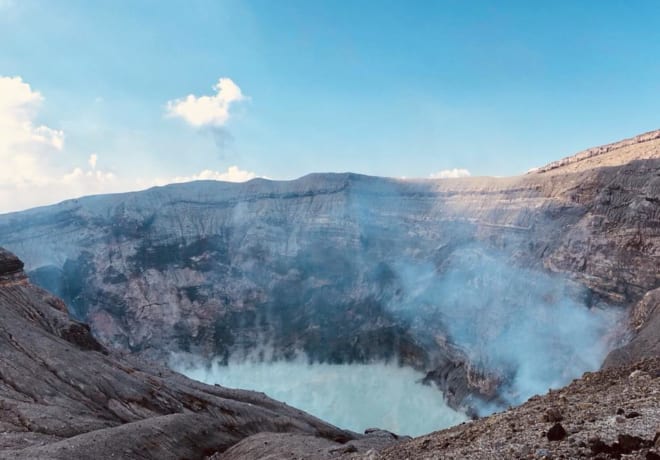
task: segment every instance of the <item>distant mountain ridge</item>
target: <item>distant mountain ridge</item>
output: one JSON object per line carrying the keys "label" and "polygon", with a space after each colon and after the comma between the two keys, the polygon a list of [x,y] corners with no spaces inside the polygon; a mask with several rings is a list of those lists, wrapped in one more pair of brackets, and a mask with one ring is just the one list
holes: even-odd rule
{"label": "distant mountain ridge", "polygon": [[[616,142],[597,147],[591,148],[549,164],[543,167],[539,168],[535,171],[541,173],[568,166],[577,166],[578,163],[582,167],[594,167],[594,161],[587,160],[598,160],[598,166],[612,166],[621,165],[636,160],[653,158],[657,158],[659,153],[657,143],[652,142],[660,139],[660,130],[655,130]],[[640,145],[651,141],[652,145]],[[609,157],[602,162],[604,156]],[[605,155],[611,153],[611,155]]]}

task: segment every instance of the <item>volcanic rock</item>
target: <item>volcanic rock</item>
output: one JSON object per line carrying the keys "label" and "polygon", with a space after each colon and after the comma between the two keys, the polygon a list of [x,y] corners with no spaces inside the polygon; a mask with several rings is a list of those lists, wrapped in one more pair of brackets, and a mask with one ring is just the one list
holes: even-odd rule
{"label": "volcanic rock", "polygon": [[[253,180],[239,185],[209,181],[159,187],[140,192],[81,198],[46,207],[0,216],[0,243],[21,256],[33,281],[64,298],[76,320],[89,324],[96,339],[106,347],[163,361],[172,351],[225,360],[250,353],[267,343],[277,358],[288,358],[303,350],[311,360],[338,363],[394,359],[427,373],[427,380],[438,384],[452,406],[472,405],[482,399],[502,408],[501,389],[515,369],[502,371],[455,343],[447,327],[454,320],[431,312],[419,319],[407,317],[402,306],[417,286],[414,268],[423,267],[440,277],[464,260],[477,267],[496,259],[498,266],[562,277],[565,294],[588,308],[636,308],[631,328],[624,322],[606,338],[613,344],[630,343],[607,358],[606,366],[626,364],[658,353],[659,312],[653,291],[660,288],[660,130],[589,150],[521,176],[508,178],[481,177],[444,180],[400,180],[345,174],[313,174],[294,181]],[[474,325],[495,336],[510,322],[476,315]],[[488,282],[487,275],[469,272],[468,283],[478,286]]]}
{"label": "volcanic rock", "polygon": [[0,459],[98,459],[102,458],[155,459],[203,458],[224,451],[243,440],[261,432],[289,433],[327,446],[340,447],[351,441],[350,451],[357,453],[389,444],[387,439],[376,439],[339,429],[298,410],[273,400],[259,393],[205,385],[192,381],[165,368],[105,348],[92,336],[88,327],[71,319],[58,301],[49,293],[29,283],[21,269],[22,263],[13,255],[0,248]]}
{"label": "volcanic rock", "polygon": [[555,407],[551,407],[546,410],[544,416],[543,415],[543,420],[547,422],[560,422],[564,419],[559,408]]}
{"label": "volcanic rock", "polygon": [[[384,460],[423,459],[482,459],[527,458],[530,453],[541,450],[552,453],[552,458],[574,459],[599,455],[603,459],[619,458],[636,459],[652,458],[657,454],[653,442],[657,439],[656,428],[660,422],[660,377],[642,380],[632,380],[627,377],[636,369],[651,376],[660,371],[660,358],[652,358],[631,366],[605,369],[597,372],[587,373],[567,386],[542,396],[535,396],[521,406],[484,418],[388,447],[377,456]],[[540,416],[547,408],[557,406],[563,397],[569,402],[564,407],[564,420],[562,424],[565,438],[564,442],[550,441],[555,426],[546,432],[548,436],[539,437],[540,433],[547,430],[547,424]],[[627,411],[633,407],[643,416],[624,420],[623,424],[612,423],[612,407],[620,407]],[[580,429],[575,433],[567,435],[578,424]],[[520,428],[512,432],[511,422]],[[587,410],[594,421],[587,421]],[[593,405],[583,404],[593,401]]]}
{"label": "volcanic rock", "polygon": [[568,434],[560,423],[556,423],[549,429],[547,433],[547,437],[549,441],[560,441],[564,439]]}
{"label": "volcanic rock", "polygon": [[603,366],[607,367],[620,366],[643,357],[660,356],[660,334],[657,333],[660,329],[660,287],[647,293],[632,309],[630,313],[630,320],[629,329],[633,335],[632,340],[624,346],[612,352],[607,358]]}

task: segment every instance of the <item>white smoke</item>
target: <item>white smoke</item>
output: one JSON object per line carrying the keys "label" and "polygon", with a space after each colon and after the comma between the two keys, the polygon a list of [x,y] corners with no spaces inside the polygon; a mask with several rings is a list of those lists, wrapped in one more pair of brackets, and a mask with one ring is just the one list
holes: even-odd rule
{"label": "white smoke", "polygon": [[558,276],[535,270],[516,268],[502,255],[472,247],[453,254],[438,267],[432,264],[402,263],[397,269],[404,293],[390,304],[390,308],[398,315],[419,325],[442,324],[437,335],[446,334],[450,342],[464,349],[473,362],[487,370],[506,377],[507,384],[501,397],[509,404],[519,404],[536,394],[544,394],[548,389],[562,387],[585,372],[598,369],[613,344],[608,335],[624,311],[604,305],[589,309],[584,291]]}
{"label": "white smoke", "polygon": [[472,175],[469,170],[461,168],[455,168],[453,169],[442,170],[435,173],[430,174],[429,178],[436,179],[440,179],[457,178],[468,177]]}

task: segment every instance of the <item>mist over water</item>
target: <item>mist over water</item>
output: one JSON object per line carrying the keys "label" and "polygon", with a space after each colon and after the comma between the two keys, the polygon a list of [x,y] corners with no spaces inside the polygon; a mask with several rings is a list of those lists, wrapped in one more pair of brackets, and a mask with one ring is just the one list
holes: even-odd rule
{"label": "mist over water", "polygon": [[361,364],[311,364],[306,360],[263,362],[251,360],[222,365],[217,362],[205,365],[196,360],[172,359],[171,368],[191,378],[209,384],[219,384],[226,387],[260,391],[275,399],[305,411],[339,427],[359,432],[371,427],[386,429],[398,434],[416,436],[455,425],[467,419],[465,415],[448,407],[444,401],[442,393],[435,387],[418,383],[424,375],[412,369],[385,363]]}
{"label": "mist over water", "polygon": [[[469,246],[453,252],[449,257],[435,263],[403,259],[391,265],[392,276],[388,277],[394,288],[385,307],[417,337],[449,342],[463,349],[473,365],[501,379],[497,400],[487,403],[468,399],[464,403],[483,415],[522,403],[532,396],[565,385],[586,371],[597,370],[614,343],[611,331],[624,312],[593,299],[586,289],[559,275],[533,269],[516,267],[500,254],[477,246]],[[466,420],[466,416],[449,408],[438,388],[418,383],[425,375],[412,369],[384,363],[358,364],[311,363],[305,356],[293,361],[281,361],[266,353],[266,360],[254,358],[260,354],[252,350],[245,353],[236,353],[227,365],[179,357],[171,361],[171,367],[194,379],[207,383],[260,391],[338,426],[360,432],[369,427],[378,427],[398,433],[416,436],[451,426]]]}
{"label": "mist over water", "polygon": [[612,332],[616,323],[623,317],[623,310],[594,300],[586,289],[559,275],[531,269],[515,267],[502,255],[475,245],[456,252],[438,266],[424,263],[400,263],[396,270],[404,293],[390,303],[391,310],[399,317],[411,321],[420,331],[443,337],[464,350],[474,365],[500,376],[503,381],[499,396],[507,404],[496,406],[476,405],[481,415],[524,402],[530,397],[565,385],[585,372],[598,369],[609,351],[616,345]]}

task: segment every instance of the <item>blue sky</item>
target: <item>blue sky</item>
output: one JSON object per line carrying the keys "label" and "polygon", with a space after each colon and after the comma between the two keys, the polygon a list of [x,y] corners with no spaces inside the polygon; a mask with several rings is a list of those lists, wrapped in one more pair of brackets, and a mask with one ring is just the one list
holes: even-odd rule
{"label": "blue sky", "polygon": [[[444,170],[465,169],[473,175],[513,175],[583,149],[660,127],[660,1],[540,1],[294,1],[0,0],[0,134],[22,130],[19,140],[0,142],[0,156],[9,167],[0,173],[0,213],[83,194],[134,189],[160,183],[204,177],[238,180],[256,175],[288,180],[315,171],[350,171],[383,176],[427,177]],[[233,99],[213,89],[221,77],[230,81],[241,93]],[[211,112],[200,118],[205,95]],[[179,105],[191,94],[191,104]]]}

